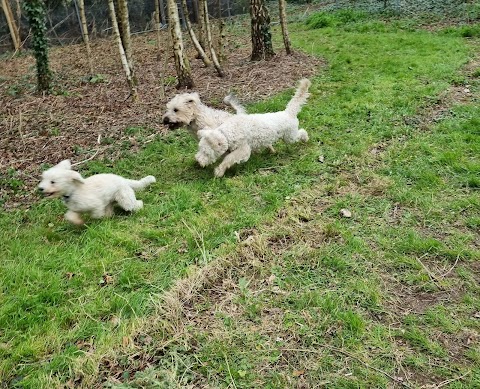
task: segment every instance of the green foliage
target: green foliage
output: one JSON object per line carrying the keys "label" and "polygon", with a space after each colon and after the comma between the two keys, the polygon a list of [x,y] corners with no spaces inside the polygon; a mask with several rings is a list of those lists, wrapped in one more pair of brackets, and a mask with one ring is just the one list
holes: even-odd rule
{"label": "green foliage", "polygon": [[358,22],[364,20],[368,17],[368,14],[364,12],[351,9],[346,9],[332,12],[324,12],[324,11],[312,14],[306,21],[307,27],[311,29],[318,29],[328,27],[337,27],[352,23]]}
{"label": "green foliage", "polygon": [[443,30],[443,33],[447,35],[457,36],[461,37],[470,38],[476,37],[476,38],[480,37],[480,24],[471,24],[467,25],[462,25],[454,27],[449,27]]}
{"label": "green foliage", "polygon": [[30,27],[32,31],[32,46],[36,60],[37,68],[37,87],[40,92],[49,92],[50,90],[51,74],[48,61],[48,43],[46,35],[46,15],[45,2],[41,0],[29,0],[23,2],[23,7],[28,19]]}

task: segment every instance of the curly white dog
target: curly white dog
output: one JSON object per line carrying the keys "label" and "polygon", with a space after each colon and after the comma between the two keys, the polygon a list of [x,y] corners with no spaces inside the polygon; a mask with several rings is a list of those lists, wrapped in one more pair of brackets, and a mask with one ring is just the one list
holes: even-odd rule
{"label": "curly white dog", "polygon": [[[188,130],[196,137],[198,138],[197,132],[202,129],[207,128],[213,128],[217,127],[234,115],[226,111],[214,109],[209,107],[202,103],[198,93],[185,93],[177,95],[167,103],[167,112],[162,116],[163,124],[167,125],[172,130],[176,129],[183,126],[187,126]],[[225,97],[224,102],[236,110],[236,114],[245,114],[246,112],[243,106],[237,100],[234,96],[230,95]]]}
{"label": "curly white dog", "polygon": [[228,151],[230,151],[215,170],[215,177],[222,177],[227,169],[235,164],[246,162],[250,157],[252,151],[268,147],[281,138],[288,143],[293,143],[299,141],[308,141],[308,133],[303,129],[299,129],[299,123],[297,116],[309,96],[308,89],[312,83],[307,79],[302,79],[296,92],[284,111],[261,114],[246,114],[234,115],[217,128],[201,130],[197,133],[200,137],[199,148],[195,158],[202,167],[212,164]]}
{"label": "curly white dog", "polygon": [[134,211],[143,208],[143,202],[136,199],[134,191],[142,189],[155,182],[156,178],[150,175],[139,180],[130,180],[114,174],[98,174],[84,179],[79,173],[71,169],[71,164],[69,160],[64,160],[51,168],[43,172],[41,181],[37,188],[47,197],[54,198],[62,196],[69,211],[64,215],[67,220],[75,224],[84,224],[79,213],[90,213],[93,218],[99,218],[113,215],[113,205],[117,204],[126,211]]}

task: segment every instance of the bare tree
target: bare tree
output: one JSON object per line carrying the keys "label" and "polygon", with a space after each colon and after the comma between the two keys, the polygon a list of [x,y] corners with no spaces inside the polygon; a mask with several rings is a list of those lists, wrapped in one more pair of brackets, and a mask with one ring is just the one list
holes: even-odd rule
{"label": "bare tree", "polygon": [[264,0],[250,0],[251,29],[252,49],[251,61],[267,60],[272,58],[275,54],[273,48],[270,27],[270,17],[267,9]]}
{"label": "bare tree", "polygon": [[198,40],[188,17],[189,12],[188,11],[187,4],[186,0],[181,0],[183,10],[185,15],[188,15],[185,19],[187,29],[193,44],[199,56],[207,67],[211,65],[212,62],[211,62]]}
{"label": "bare tree", "polygon": [[211,25],[210,25],[208,9],[207,2],[206,0],[199,0],[199,7],[203,9],[204,15],[204,19],[206,30],[206,40],[212,61],[217,72],[220,77],[224,77],[224,73],[222,68],[217,57],[213,44],[211,30]]}
{"label": "bare tree", "polygon": [[[84,0],[78,0],[78,7],[80,22],[81,30],[84,43],[86,48],[87,54],[87,58],[89,66],[89,70],[90,74],[94,74],[91,50],[89,39],[88,27],[86,19],[85,10]],[[76,1],[75,4],[76,6]]]}
{"label": "bare tree", "polygon": [[279,13],[280,21],[282,32],[284,44],[286,51],[287,55],[289,55],[293,54],[293,50],[292,49],[287,27],[286,8],[286,1],[284,0],[279,0]]}
{"label": "bare tree", "polygon": [[189,62],[184,49],[182,33],[181,31],[177,4],[175,0],[167,0],[169,20],[169,27],[171,35],[176,69],[178,81],[177,85],[177,89],[190,88],[194,86],[193,80],[191,76],[191,71]]}
{"label": "bare tree", "polygon": [[131,39],[129,17],[129,13],[128,9],[127,0],[117,0],[118,12],[118,18],[120,22],[120,26],[119,31],[121,36],[121,40],[124,48],[127,60],[132,76],[133,81],[136,83],[136,78],[134,72],[133,60],[131,43]]}
{"label": "bare tree", "polygon": [[123,68],[125,72],[128,84],[130,89],[130,93],[133,101],[136,102],[138,99],[138,95],[135,80],[133,76],[133,69],[131,69],[129,64],[124,46],[121,38],[117,20],[115,8],[113,0],[108,0],[108,2],[114,35],[118,45],[119,49],[120,56]]}
{"label": "bare tree", "polygon": [[15,51],[20,50],[21,42],[18,28],[10,5],[9,0],[1,0],[1,5],[4,12],[5,16],[9,29],[11,37]]}

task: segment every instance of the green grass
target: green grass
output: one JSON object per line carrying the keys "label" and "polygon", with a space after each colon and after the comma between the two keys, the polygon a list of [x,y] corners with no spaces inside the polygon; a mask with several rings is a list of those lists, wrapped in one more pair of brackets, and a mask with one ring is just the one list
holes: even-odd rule
{"label": "green grass", "polygon": [[[101,364],[101,374],[111,377],[121,371],[119,387],[180,387],[209,383],[211,387],[294,387],[302,382],[312,385],[323,383],[333,388],[386,387],[398,376],[411,386],[454,379],[449,387],[474,388],[480,384],[478,336],[480,303],[478,281],[480,200],[478,194],[480,163],[479,107],[474,103],[451,106],[444,120],[421,127],[422,116],[461,75],[461,69],[473,54],[471,45],[459,35],[387,27],[355,19],[356,29],[348,23],[309,31],[299,25],[290,32],[295,47],[327,59],[329,66],[314,78],[309,102],[299,119],[312,138],[307,145],[277,145],[277,154],[259,153],[221,179],[213,179],[212,169],[201,169],[194,163],[195,143],[184,131],[176,132],[119,161],[93,161],[81,170],[85,175],[111,171],[128,176],[155,174],[158,182],[140,195],[146,207],[135,215],[118,214],[112,219],[88,222],[86,228],[75,228],[61,219],[65,207],[58,201],[40,200],[31,208],[5,214],[0,220],[0,381],[8,386],[28,388],[53,387],[77,379],[86,387],[93,387],[98,371],[98,361],[104,354],[113,365]],[[156,319],[155,301],[175,283],[217,257],[240,258],[244,266],[235,266],[218,286],[218,296],[206,290],[204,298],[195,298],[189,309],[194,320],[186,321],[184,331],[171,340],[168,325]],[[290,91],[251,107],[251,111],[280,110],[292,95]],[[138,323],[153,323],[148,342],[137,337]],[[254,244],[237,244],[235,232],[253,231]],[[352,219],[338,217],[341,208],[351,209]],[[478,79],[471,79],[471,88],[478,97]],[[138,354],[155,363],[147,369]],[[138,345],[132,350],[130,338]]]}

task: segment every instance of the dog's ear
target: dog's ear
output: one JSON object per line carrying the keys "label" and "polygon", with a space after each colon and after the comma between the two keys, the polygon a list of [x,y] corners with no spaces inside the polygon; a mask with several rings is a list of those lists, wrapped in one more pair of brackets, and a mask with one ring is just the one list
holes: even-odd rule
{"label": "dog's ear", "polygon": [[63,169],[67,169],[67,170],[71,169],[71,164],[70,160],[66,159],[68,160],[64,160],[58,163],[55,167]]}
{"label": "dog's ear", "polygon": [[200,100],[199,94],[196,92],[194,92],[190,94],[190,98],[187,101],[188,104],[194,104],[199,102]]}
{"label": "dog's ear", "polygon": [[222,154],[228,150],[228,141],[227,139],[221,132],[217,131],[209,131],[205,136],[205,137],[207,141],[213,149]]}
{"label": "dog's ear", "polygon": [[80,184],[84,184],[85,182],[84,178],[79,173],[75,171],[71,171],[70,173],[70,177],[74,183]]}

